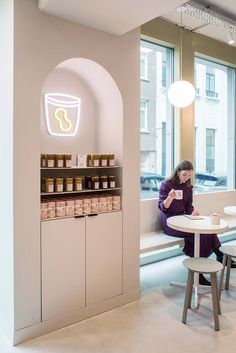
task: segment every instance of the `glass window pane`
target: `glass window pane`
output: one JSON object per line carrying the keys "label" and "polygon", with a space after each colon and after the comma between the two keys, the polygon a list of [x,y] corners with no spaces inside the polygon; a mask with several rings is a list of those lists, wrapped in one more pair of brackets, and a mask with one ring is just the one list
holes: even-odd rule
{"label": "glass window pane", "polygon": [[[161,46],[147,41],[141,40],[140,56],[141,74],[141,90],[140,113],[140,132],[141,144],[140,159],[141,163],[140,167],[141,199],[158,198],[158,191],[161,183],[171,172],[173,168],[173,109],[167,99],[167,89],[173,81],[173,49]],[[145,76],[148,80],[142,80]],[[146,70],[144,68],[146,63]]]}
{"label": "glass window pane", "polygon": [[200,93],[196,96],[195,105],[195,168],[196,172],[195,177],[195,192],[207,192],[223,190],[234,187],[234,155],[235,151],[234,144],[235,138],[234,134],[235,128],[234,118],[235,112],[235,70],[231,67],[201,58],[195,56],[195,84],[196,82]]}

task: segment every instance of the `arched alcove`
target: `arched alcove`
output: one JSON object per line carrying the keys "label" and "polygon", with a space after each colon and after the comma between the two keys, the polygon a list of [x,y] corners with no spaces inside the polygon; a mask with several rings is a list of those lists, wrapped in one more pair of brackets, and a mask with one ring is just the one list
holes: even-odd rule
{"label": "arched alcove", "polygon": [[[79,153],[83,154],[90,153],[115,153],[118,163],[122,164],[123,118],[123,104],[121,94],[114,80],[107,70],[94,61],[83,58],[72,58],[61,63],[55,67],[46,79],[42,88],[41,113],[41,153],[58,152],[70,153],[74,156]],[[43,98],[45,93],[61,93],[79,97],[81,100],[81,106],[79,127],[75,136],[53,136],[47,133]]]}

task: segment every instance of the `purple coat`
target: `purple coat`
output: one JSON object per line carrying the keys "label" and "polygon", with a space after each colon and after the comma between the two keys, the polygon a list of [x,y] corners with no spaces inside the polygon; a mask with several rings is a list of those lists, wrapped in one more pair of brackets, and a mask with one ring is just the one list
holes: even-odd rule
{"label": "purple coat", "polygon": [[[181,184],[174,184],[167,180],[161,184],[159,192],[159,199],[158,206],[161,211],[161,222],[164,233],[171,236],[184,238],[185,245],[184,246],[184,253],[192,258],[194,255],[194,234],[185,232],[178,231],[168,227],[167,222],[167,218],[172,216],[186,214],[190,214],[193,212],[194,208],[192,204],[193,199],[192,186],[185,183]],[[209,257],[215,248],[219,248],[221,244],[216,234],[212,234],[208,235],[204,234],[206,235],[200,237],[200,256],[205,257]],[[183,200],[178,200],[174,199],[167,210],[164,206],[164,201],[167,197],[171,189],[179,190],[183,190]]]}

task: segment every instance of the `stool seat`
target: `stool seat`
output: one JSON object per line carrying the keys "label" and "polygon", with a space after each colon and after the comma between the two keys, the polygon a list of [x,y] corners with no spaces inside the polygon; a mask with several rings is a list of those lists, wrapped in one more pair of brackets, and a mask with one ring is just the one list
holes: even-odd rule
{"label": "stool seat", "polygon": [[217,272],[222,270],[223,269],[223,265],[220,263],[214,260],[206,258],[198,257],[200,258],[189,258],[184,260],[183,263],[184,267],[192,271],[199,273],[209,274]]}
{"label": "stool seat", "polygon": [[217,278],[217,273],[223,269],[223,265],[217,261],[206,258],[189,258],[184,260],[183,263],[184,267],[188,269],[188,276],[186,289],[185,294],[184,306],[183,311],[182,322],[186,324],[187,314],[188,308],[191,308],[191,303],[192,293],[194,278],[194,273],[209,274],[211,278],[211,287],[213,307],[214,321],[215,330],[218,331],[220,328],[219,323],[219,319],[218,315],[221,313],[220,304],[218,293]]}
{"label": "stool seat", "polygon": [[232,257],[236,257],[236,246],[234,245],[227,245],[220,247],[220,249],[223,253]]}

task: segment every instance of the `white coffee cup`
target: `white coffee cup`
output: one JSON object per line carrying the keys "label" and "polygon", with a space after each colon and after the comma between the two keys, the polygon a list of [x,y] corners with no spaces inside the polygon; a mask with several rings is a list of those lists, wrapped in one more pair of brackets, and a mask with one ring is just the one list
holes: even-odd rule
{"label": "white coffee cup", "polygon": [[180,200],[183,198],[183,190],[175,190],[175,199]]}
{"label": "white coffee cup", "polygon": [[211,214],[211,224],[215,225],[219,225],[220,223],[220,215],[216,213],[212,213],[214,214]]}

